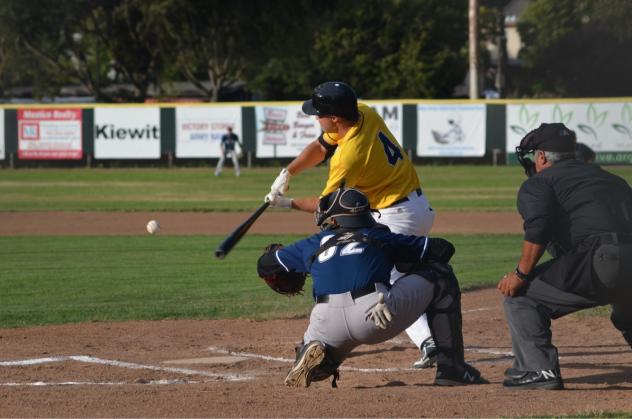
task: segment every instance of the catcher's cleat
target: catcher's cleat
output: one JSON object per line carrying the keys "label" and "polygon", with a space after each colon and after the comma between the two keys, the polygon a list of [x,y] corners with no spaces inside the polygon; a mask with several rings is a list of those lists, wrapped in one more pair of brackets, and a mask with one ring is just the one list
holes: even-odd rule
{"label": "catcher's cleat", "polygon": [[311,383],[313,370],[321,364],[325,357],[325,347],[320,341],[312,341],[302,347],[300,351],[297,354],[297,358],[294,365],[285,378],[285,385],[293,387],[308,387]]}
{"label": "catcher's cleat", "polygon": [[435,365],[437,355],[439,354],[439,350],[436,345],[432,337],[429,337],[422,343],[420,348],[421,354],[421,358],[413,364],[413,368],[422,369],[429,368]]}
{"label": "catcher's cleat", "polygon": [[489,384],[489,381],[483,378],[478,370],[467,363],[457,366],[451,366],[438,364],[434,384],[440,386],[458,386],[476,384]]}

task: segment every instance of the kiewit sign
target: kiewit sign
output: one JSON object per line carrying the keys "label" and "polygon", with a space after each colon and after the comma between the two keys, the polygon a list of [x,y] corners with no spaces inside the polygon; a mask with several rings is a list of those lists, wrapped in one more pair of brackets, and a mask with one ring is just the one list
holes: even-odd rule
{"label": "kiewit sign", "polygon": [[23,159],[82,159],[82,109],[70,109],[56,108],[54,109],[21,109],[17,110],[18,134],[18,158]]}
{"label": "kiewit sign", "polygon": [[99,159],[160,159],[160,111],[158,107],[118,107],[114,108],[104,107],[97,107],[94,111],[94,158]]}

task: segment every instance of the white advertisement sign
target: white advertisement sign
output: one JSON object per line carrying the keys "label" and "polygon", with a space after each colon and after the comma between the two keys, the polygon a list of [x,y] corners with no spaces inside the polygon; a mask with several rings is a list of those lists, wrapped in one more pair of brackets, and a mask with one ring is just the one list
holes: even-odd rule
{"label": "white advertisement sign", "polygon": [[256,156],[262,158],[295,157],[311,142],[321,134],[320,126],[314,117],[304,114],[301,109],[302,103],[297,105],[261,106],[256,106],[257,145]]}
{"label": "white advertisement sign", "polygon": [[4,119],[4,109],[0,109],[0,160],[4,160],[5,158],[5,140]]}
{"label": "white advertisement sign", "polygon": [[515,153],[515,148],[527,133],[545,123],[561,122],[576,133],[578,142],[584,143],[597,152],[627,152],[632,151],[632,102],[621,102],[617,103],[605,102],[593,103],[580,103],[517,104],[507,106],[507,125],[506,129],[508,153]]}
{"label": "white advertisement sign", "polygon": [[484,104],[461,104],[452,105],[436,104],[423,105],[417,105],[418,125],[417,155],[425,157],[479,157],[485,155],[486,133],[486,108]]}
{"label": "white advertisement sign", "polygon": [[36,109],[18,109],[17,113],[18,133],[18,158],[23,159],[82,159],[82,110],[65,108],[38,108]]}
{"label": "white advertisement sign", "polygon": [[403,145],[403,107],[401,103],[366,102],[366,104],[374,109],[384,120],[388,128],[400,145]]}
{"label": "white advertisement sign", "polygon": [[176,158],[198,158],[221,157],[220,142],[228,127],[232,128],[234,133],[242,140],[241,131],[241,106],[228,106],[188,107],[176,107]]}
{"label": "white advertisement sign", "polygon": [[94,144],[94,155],[96,159],[160,159],[160,111],[158,107],[96,107],[94,111],[94,123],[95,127]]}

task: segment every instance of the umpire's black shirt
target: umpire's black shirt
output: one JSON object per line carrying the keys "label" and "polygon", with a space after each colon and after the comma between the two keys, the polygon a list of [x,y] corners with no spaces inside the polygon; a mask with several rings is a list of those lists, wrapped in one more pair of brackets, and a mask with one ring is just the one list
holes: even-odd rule
{"label": "umpire's black shirt", "polygon": [[615,233],[622,235],[632,233],[632,190],[625,180],[601,169],[599,166],[587,164],[578,160],[571,159],[560,161],[536,174],[524,182],[518,194],[518,209],[524,221],[525,240],[536,244],[547,245],[555,248],[554,259],[535,268],[534,276],[560,289],[590,298],[603,299],[606,291],[598,279],[594,276],[593,259],[593,252],[603,239],[604,233]]}

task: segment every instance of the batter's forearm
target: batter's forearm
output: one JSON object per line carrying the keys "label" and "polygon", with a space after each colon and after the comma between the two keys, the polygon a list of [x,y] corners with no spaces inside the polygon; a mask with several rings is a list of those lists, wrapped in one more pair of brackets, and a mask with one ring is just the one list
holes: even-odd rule
{"label": "batter's forearm", "polygon": [[309,198],[303,198],[293,199],[292,204],[292,208],[295,209],[307,212],[315,212],[318,207],[319,197],[311,197]]}
{"label": "batter's forearm", "polygon": [[315,166],[324,160],[326,153],[325,148],[316,140],[309,144],[287,167],[288,172],[292,175],[296,175],[304,170]]}

